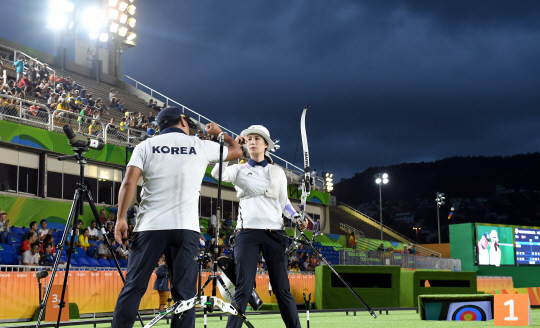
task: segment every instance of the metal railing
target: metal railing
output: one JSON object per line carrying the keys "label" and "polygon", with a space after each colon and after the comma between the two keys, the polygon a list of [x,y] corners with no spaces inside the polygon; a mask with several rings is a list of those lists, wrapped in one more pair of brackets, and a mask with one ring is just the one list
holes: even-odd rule
{"label": "metal railing", "polygon": [[[149,92],[151,97],[160,100],[166,104],[167,106],[171,103],[182,108],[183,112],[189,111],[192,118],[198,118],[198,122],[205,124],[209,123],[213,121],[178,102],[147,86],[131,77],[124,75],[122,80],[128,83],[128,81],[135,83],[135,88],[139,89],[139,85],[145,88],[149,91],[142,90],[142,91]],[[294,178],[294,176],[290,174],[290,180],[299,181],[296,183],[300,184],[300,178],[304,175],[304,171],[300,168],[289,162],[272,153],[270,157],[279,159],[282,163],[281,166],[287,169],[299,178]],[[315,190],[322,190],[324,186],[324,180],[320,177],[314,177]],[[233,138],[239,135],[238,134],[218,124],[223,130],[230,133]],[[200,120],[205,119],[204,123]]]}
{"label": "metal railing", "polygon": [[[28,55],[21,51],[15,50],[14,55],[14,61],[18,60],[17,59],[17,53],[29,59],[29,60],[39,64],[42,66],[43,66],[46,64]],[[53,78],[53,90],[56,90],[56,80],[57,76],[56,75],[56,71],[53,69],[48,67],[48,64],[47,66],[47,70],[51,72],[52,72]],[[31,62],[29,62],[29,67],[31,64]],[[27,70],[26,66],[25,68],[25,72]],[[42,78],[40,75],[40,79]]]}
{"label": "metal railing", "polygon": [[[351,210],[357,213],[374,222],[375,224],[380,226],[381,224],[380,222],[350,206],[344,203],[340,202],[339,201],[338,205],[342,205]],[[411,239],[398,232],[383,224],[383,228],[395,234],[413,244],[415,242]]]}
{"label": "metal railing", "polygon": [[143,141],[151,137],[146,132],[127,126],[121,126],[117,124],[113,123],[108,123],[104,130],[104,142],[107,144],[111,144],[123,147],[133,147],[139,144]]}
{"label": "metal railing", "polygon": [[[45,105],[28,100],[4,94],[0,94],[0,98],[5,98],[17,101],[7,106],[0,106],[0,119],[23,124],[43,129],[49,129],[50,125],[50,119],[51,115],[49,110]],[[39,109],[30,109],[30,105],[34,105],[39,107]]]}
{"label": "metal railing", "polygon": [[[430,256],[433,255],[440,257],[442,254],[433,250],[427,248],[413,242],[412,240],[396,231],[384,225],[383,226],[383,227],[405,239],[408,240],[410,245],[414,245],[416,249],[418,255]],[[339,205],[342,205],[370,219],[378,225],[380,226],[380,222],[377,221],[363,213],[359,211],[344,203],[339,202]],[[340,222],[340,229],[342,224]]]}
{"label": "metal railing", "polygon": [[[19,265],[5,265],[3,263],[0,267],[0,272],[19,272],[23,273],[28,272],[30,273],[45,270],[51,270],[53,266],[41,266]],[[92,267],[76,266],[70,265],[70,271],[117,271],[116,267]],[[64,271],[66,267],[59,266],[58,271]],[[121,268],[124,270],[127,268]]]}
{"label": "metal railing", "polygon": [[[80,133],[86,136],[94,136],[101,137],[103,126],[99,120],[95,120],[91,117],[86,116],[82,115],[66,110],[61,109],[57,109],[52,113],[51,126],[51,131],[54,131],[63,133],[63,126],[67,125],[71,126],[74,132]],[[97,133],[93,135],[89,129],[91,125]]]}
{"label": "metal railing", "polygon": [[365,236],[363,232],[348,225],[343,223],[340,223],[340,228],[348,233],[350,236],[351,232],[353,232],[355,236],[355,238],[365,238]]}
{"label": "metal railing", "polygon": [[[126,78],[135,83],[135,88],[139,89],[139,85],[149,90],[151,98],[152,97],[160,100],[168,106],[170,103],[180,107],[185,114],[186,110],[190,112],[189,115],[193,118],[198,118],[197,121],[203,124],[211,123],[212,121],[208,118],[198,113],[193,110],[153,89],[134,79],[126,75],[124,75],[122,79],[127,83],[129,82],[124,79]],[[218,124],[223,130],[230,133],[233,138],[234,138],[238,135],[232,131]],[[206,123],[202,123],[201,119],[204,119]]]}
{"label": "metal railing", "polygon": [[355,251],[342,249],[339,252],[339,265],[397,265],[402,268],[415,269],[425,269],[444,270],[461,271],[461,260],[457,259],[443,258],[435,256],[429,256],[373,251],[367,251],[359,250]]}

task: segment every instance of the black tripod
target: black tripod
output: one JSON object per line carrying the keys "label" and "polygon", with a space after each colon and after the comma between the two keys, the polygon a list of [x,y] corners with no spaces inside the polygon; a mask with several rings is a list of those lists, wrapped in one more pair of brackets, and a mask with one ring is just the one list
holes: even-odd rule
{"label": "black tripod", "polygon": [[[214,305],[218,306],[224,312],[235,314],[242,319],[243,323],[250,328],[254,328],[240,308],[234,300],[234,298],[221,277],[217,274],[218,264],[219,249],[218,245],[220,220],[221,216],[221,195],[222,173],[223,152],[224,142],[222,134],[218,140],[220,144],[219,175],[218,179],[217,208],[217,222],[215,230],[215,234],[213,244],[213,253],[212,257],[213,267],[213,272],[201,287],[202,273],[202,260],[196,259],[199,263],[199,277],[198,281],[199,289],[196,296],[191,299],[176,302],[163,313],[157,316],[143,328],[147,328],[151,327],[170,312],[175,311],[176,314],[180,314],[180,320],[184,317],[186,312],[197,304],[204,310],[205,318],[204,326],[206,327],[206,312],[212,313],[214,309]],[[231,304],[225,303],[224,301],[217,299],[217,284],[219,282],[231,300]],[[204,290],[212,281],[212,297],[204,296]]]}
{"label": "black tripod", "polygon": [[[45,292],[43,302],[39,305],[40,311],[37,322],[36,328],[39,328],[54,279],[57,272],[60,259],[60,255],[66,245],[66,240],[69,233],[69,228],[71,225],[71,237],[70,244],[67,250],[67,260],[61,297],[59,304],[59,312],[56,327],[58,328],[60,324],[61,314],[65,304],[64,300],[70,266],[72,252],[74,248],[75,237],[79,215],[83,215],[84,196],[86,198],[90,206],[99,229],[106,237],[106,233],[92,198],[90,191],[84,183],[84,167],[88,159],[84,157],[84,153],[88,151],[88,147],[78,147],[73,149],[76,154],[57,157],[59,161],[71,159],[76,159],[80,167],[80,181],[77,185],[69,216],[66,223],[66,227],[61,240],[58,246],[58,251],[51,273],[51,277]],[[125,284],[125,280],[114,250],[111,244],[109,243],[108,238],[104,238],[122,280]],[[139,314],[137,314],[142,326],[145,326]]]}

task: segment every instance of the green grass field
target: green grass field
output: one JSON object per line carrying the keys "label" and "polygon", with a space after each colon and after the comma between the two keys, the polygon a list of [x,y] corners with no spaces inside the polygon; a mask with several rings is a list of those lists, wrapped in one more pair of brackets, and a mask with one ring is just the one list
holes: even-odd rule
{"label": "green grass field", "polygon": [[[328,328],[337,327],[341,328],[360,327],[403,328],[443,327],[447,328],[456,327],[462,328],[467,327],[494,327],[493,321],[481,322],[460,322],[438,321],[423,321],[419,319],[419,315],[414,311],[392,311],[389,315],[377,313],[378,318],[374,319],[366,312],[357,312],[357,316],[353,316],[350,312],[348,316],[344,312],[334,313],[310,313],[310,328]],[[253,315],[248,312],[249,318],[255,328],[266,328],[285,327],[279,314],[269,315]],[[212,317],[207,319],[208,324],[207,328],[225,327],[226,319],[220,321],[219,317]],[[533,326],[540,327],[540,310],[532,310]],[[302,327],[307,327],[305,313],[301,313],[300,316]],[[153,327],[168,327],[165,319]],[[196,327],[203,327],[203,318],[197,318]],[[70,326],[68,327],[91,328],[95,326],[89,325]],[[98,324],[97,327],[110,327],[110,324]],[[136,322],[135,327],[141,327]]]}

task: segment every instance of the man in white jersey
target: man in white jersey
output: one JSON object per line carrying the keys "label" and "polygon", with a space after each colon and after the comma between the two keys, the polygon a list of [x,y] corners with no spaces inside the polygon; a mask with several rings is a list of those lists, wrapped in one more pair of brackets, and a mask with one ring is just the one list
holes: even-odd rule
{"label": "man in white jersey", "polygon": [[[169,107],[160,112],[157,118],[161,134],[146,140],[136,147],[127,166],[126,174],[119,192],[119,203],[115,237],[120,243],[122,238],[127,238],[128,225],[126,221],[127,211],[136,191],[137,182],[142,175],[143,181],[141,196],[125,283],[116,303],[112,327],[133,327],[140,301],[147,288],[149,279],[161,255],[165,254],[166,261],[169,265],[172,298],[176,301],[191,299],[196,294],[197,262],[193,260],[198,256],[199,242],[199,226],[198,207],[201,185],[208,163],[219,160],[219,144],[189,136],[188,116],[182,113],[181,108]],[[223,158],[227,160],[237,160],[242,154],[241,148],[232,137],[225,135],[224,139],[228,146],[224,147]],[[178,320],[179,315],[173,317],[171,327],[195,327],[195,308],[189,310],[183,320]],[[217,136],[223,133],[216,123],[211,123],[206,126],[207,133]]]}

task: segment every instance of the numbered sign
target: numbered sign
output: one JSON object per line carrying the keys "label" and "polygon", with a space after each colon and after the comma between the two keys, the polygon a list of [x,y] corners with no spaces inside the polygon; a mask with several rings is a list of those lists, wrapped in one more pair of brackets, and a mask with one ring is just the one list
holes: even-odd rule
{"label": "numbered sign", "polygon": [[[50,292],[46,307],[45,321],[52,321],[56,322],[58,318],[59,309],[59,305],[62,293],[62,285],[53,285]],[[62,310],[61,319],[60,321],[69,321],[69,304],[68,289],[66,288],[64,300],[65,302],[65,306]]]}
{"label": "numbered sign", "polygon": [[494,294],[494,326],[527,326],[532,325],[532,321],[529,294]]}

